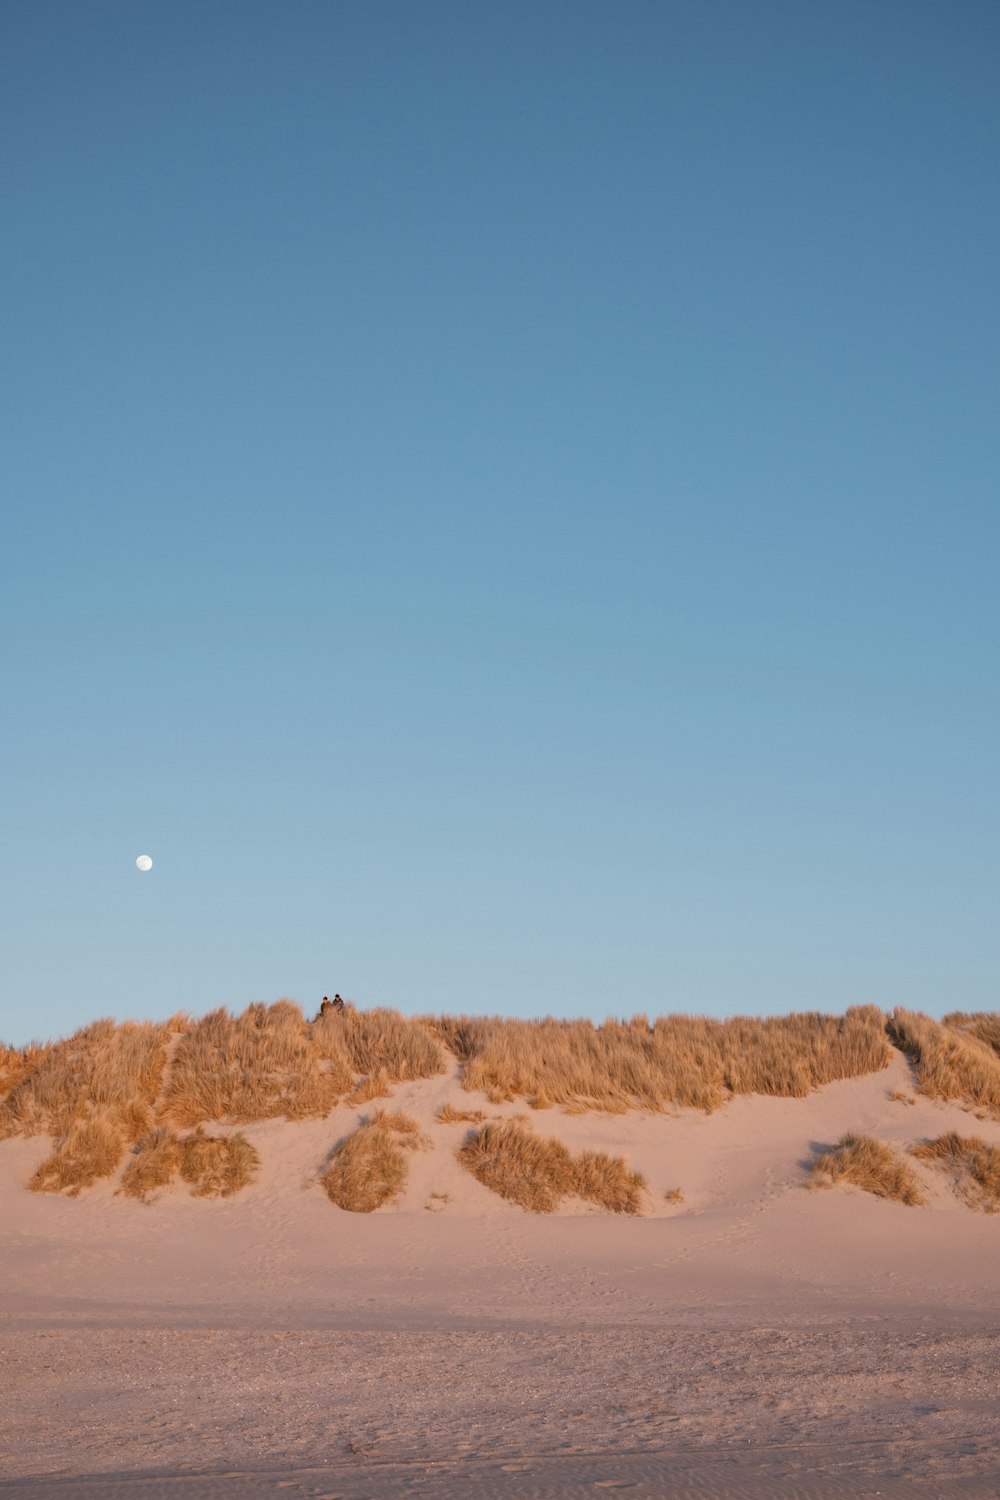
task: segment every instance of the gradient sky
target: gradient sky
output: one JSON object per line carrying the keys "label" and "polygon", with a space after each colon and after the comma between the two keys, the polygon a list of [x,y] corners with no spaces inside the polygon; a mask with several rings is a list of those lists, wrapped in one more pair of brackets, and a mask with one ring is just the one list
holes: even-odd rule
{"label": "gradient sky", "polygon": [[491,5],[445,0],[11,0],[0,20],[3,721],[0,1035],[13,1042],[58,1034],[101,1015],[152,1017],[291,996],[308,1008],[332,992],[405,1010],[594,1016],[686,1010],[719,1014],[902,1003],[938,1013],[998,1006],[998,603],[1000,440],[1000,14],[994,1],[509,0]]}

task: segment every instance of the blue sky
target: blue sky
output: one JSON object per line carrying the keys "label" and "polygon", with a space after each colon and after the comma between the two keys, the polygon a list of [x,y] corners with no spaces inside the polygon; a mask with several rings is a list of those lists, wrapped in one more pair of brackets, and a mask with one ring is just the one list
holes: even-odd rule
{"label": "blue sky", "polygon": [[997,664],[1000,18],[993,3],[728,3],[454,3],[28,0],[5,6],[0,64],[4,439],[1,447],[4,703],[0,905],[0,1037],[54,1036],[99,1015],[150,1016],[291,996],[308,1008],[336,989],[363,1005],[507,1014],[761,1013],[875,1002],[930,1010],[996,1008],[1000,953]]}

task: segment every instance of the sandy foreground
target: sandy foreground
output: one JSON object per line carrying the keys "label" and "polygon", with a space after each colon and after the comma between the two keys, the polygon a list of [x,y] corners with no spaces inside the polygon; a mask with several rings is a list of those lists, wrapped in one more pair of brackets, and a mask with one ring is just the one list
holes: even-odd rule
{"label": "sandy foreground", "polygon": [[[208,1497],[499,1497],[592,1496],[616,1489],[662,1497],[997,1497],[1000,1493],[1000,1220],[966,1208],[941,1174],[919,1166],[931,1202],[912,1209],[846,1188],[811,1192],[801,1186],[812,1151],[853,1128],[903,1147],[953,1128],[1000,1144],[1000,1125],[919,1097],[913,1105],[889,1100],[894,1088],[913,1094],[910,1067],[900,1054],[882,1074],[829,1086],[805,1100],[738,1098],[716,1113],[581,1115],[490,1105],[448,1076],[397,1087],[390,1105],[418,1118],[433,1146],[412,1155],[409,1188],[394,1206],[366,1216],[334,1209],[315,1180],[332,1146],[376,1106],[339,1110],[327,1120],[246,1127],[264,1161],[259,1182],[232,1201],[194,1201],[182,1184],[148,1207],[116,1197],[110,1182],[73,1201],[26,1192],[24,1182],[50,1148],[43,1139],[0,1143],[0,1497]],[[638,1220],[570,1206],[552,1217],[532,1216],[488,1193],[454,1161],[467,1126],[436,1124],[433,1112],[445,1101],[495,1114],[527,1113],[537,1132],[623,1155],[650,1180],[648,1212]],[[671,1207],[663,1195],[679,1186],[684,1202]]]}

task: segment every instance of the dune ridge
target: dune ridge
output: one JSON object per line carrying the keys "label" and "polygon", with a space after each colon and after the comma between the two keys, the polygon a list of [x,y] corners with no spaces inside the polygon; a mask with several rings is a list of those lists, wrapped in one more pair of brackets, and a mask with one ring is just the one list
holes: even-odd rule
{"label": "dune ridge", "polygon": [[[888,1065],[797,1093],[732,1093],[713,1109],[672,1104],[611,1110],[488,1098],[426,1020],[441,1070],[391,1083],[391,1104],[359,1098],[391,1064],[372,1048],[329,1113],[286,1118],[287,1084],[268,1080],[266,1118],[152,1126],[169,1178],[130,1198],[123,1185],[144,1151],[126,1150],[119,1167],[77,1195],[25,1190],[54,1149],[49,1134],[6,1131],[0,1146],[0,1401],[6,1414],[0,1475],[175,1473],[187,1462],[254,1473],[268,1465],[284,1485],[311,1465],[329,1474],[332,1494],[368,1496],[399,1466],[400,1486],[426,1473],[433,1492],[457,1497],[525,1466],[523,1487],[501,1491],[528,1499],[544,1464],[579,1463],[592,1482],[640,1477],[658,1494],[688,1461],[704,1476],[707,1448],[719,1457],[717,1493],[752,1452],[792,1485],[818,1462],[844,1476],[838,1493],[899,1493],[946,1495],[950,1476],[993,1477],[1000,1445],[995,1284],[1000,1219],[982,1201],[1000,1155],[1000,1124],[979,1104],[922,1092],[919,1061],[889,1041]],[[870,1139],[913,1170],[923,1205],[875,1194],[846,1174],[828,1191],[806,1192],[813,1168],[848,1136]],[[460,1155],[482,1132],[531,1146],[513,1161],[521,1186],[536,1157],[554,1167],[558,1199],[540,1212],[485,1184]],[[252,1181],[232,1195],[196,1197],[176,1166],[176,1145],[202,1131],[211,1142],[245,1140],[260,1160]],[[336,1204],[323,1178],[346,1154],[348,1191],[368,1191],[376,1177],[343,1145],[388,1135],[407,1169],[370,1213]],[[639,1191],[639,1212],[618,1211],[583,1194],[604,1182]],[[173,1026],[152,1113],[158,1118],[184,1028]],[[755,1500],[786,1492],[763,1474],[744,1490]],[[461,1453],[461,1470],[436,1470]]]}
{"label": "dune ridge", "polygon": [[[181,1011],[162,1024],[98,1020],[65,1040],[22,1048],[0,1047],[0,1138],[49,1136],[53,1147],[29,1179],[33,1190],[76,1196],[102,1179],[120,1177],[119,1192],[147,1203],[181,1176],[198,1196],[232,1194],[253,1182],[259,1165],[258,1149],[231,1128],[271,1120],[326,1120],[339,1108],[387,1097],[402,1084],[450,1076],[462,1094],[480,1094],[488,1107],[525,1102],[537,1118],[556,1107],[560,1121],[542,1137],[448,1097],[435,1119],[481,1124],[452,1149],[482,1183],[523,1206],[549,1212],[568,1196],[634,1214],[648,1210],[645,1179],[622,1155],[591,1152],[577,1168],[558,1134],[570,1116],[697,1110],[709,1115],[742,1096],[802,1099],[833,1082],[881,1074],[900,1051],[911,1060],[914,1093],[976,1109],[979,1118],[1000,1118],[1000,1017],[956,1013],[941,1022],[900,1008],[889,1015],[872,1006],[851,1007],[842,1018],[811,1012],[771,1018],[635,1017],[598,1024],[580,1020],[405,1016],[393,1010],[348,1008],[309,1021],[295,1003],[285,1000],[232,1014],[223,1007],[195,1021]],[[408,1179],[409,1163],[384,1115],[359,1119],[354,1137],[330,1145],[324,1179],[332,1203],[368,1213],[400,1196]],[[831,1148],[813,1164],[812,1182],[850,1181],[917,1206],[925,1197],[910,1168],[901,1164],[889,1189],[886,1144],[847,1131],[838,1156]],[[206,1139],[205,1126],[222,1127],[224,1134]],[[964,1197],[986,1206],[989,1194]]]}
{"label": "dune ridge", "polygon": [[[781,1017],[633,1017],[629,1020],[521,1020],[498,1017],[406,1017],[392,1010],[347,1010],[308,1020],[293,1001],[251,1005],[236,1017],[223,1007],[195,1021],[182,1012],[161,1024],[100,1020],[49,1046],[0,1047],[0,1139],[47,1134],[53,1149],[30,1177],[31,1189],[72,1196],[117,1173],[130,1150],[119,1191],[147,1203],[179,1174],[199,1196],[233,1193],[253,1181],[260,1158],[245,1137],[205,1144],[204,1126],[327,1118],[339,1106],[388,1097],[399,1084],[452,1073],[463,1092],[483,1094],[492,1107],[524,1100],[535,1113],[561,1106],[562,1115],[696,1109],[710,1114],[741,1095],[800,1099],[835,1081],[881,1073],[899,1048],[913,1061],[916,1092],[1000,1116],[1000,1018],[989,1014],[955,1014],[941,1023],[911,1011],[853,1007],[841,1018],[810,1012]],[[592,1156],[577,1170],[559,1139],[540,1140],[509,1121],[470,1132],[456,1154],[477,1177],[521,1205],[548,1212],[568,1194],[639,1213],[645,1180],[620,1157]],[[354,1138],[333,1147],[324,1180],[333,1203],[378,1208],[403,1192],[409,1165],[383,1115],[359,1124]],[[842,1144],[815,1165],[813,1182],[855,1181],[883,1194],[886,1180],[885,1146]],[[483,1110],[469,1110],[450,1099],[438,1119],[486,1121]],[[923,1197],[915,1183],[895,1194],[915,1206]],[[212,1151],[217,1160],[212,1173],[192,1169]],[[351,1191],[336,1186],[350,1165]],[[909,1182],[910,1167],[900,1167],[896,1182]]]}

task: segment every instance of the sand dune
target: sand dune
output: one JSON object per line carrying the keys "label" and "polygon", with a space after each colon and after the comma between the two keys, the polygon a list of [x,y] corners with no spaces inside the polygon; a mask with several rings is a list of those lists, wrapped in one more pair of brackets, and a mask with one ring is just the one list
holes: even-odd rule
{"label": "sand dune", "polygon": [[[847,1187],[807,1192],[803,1186],[814,1152],[856,1129],[901,1149],[953,1129],[1000,1146],[1000,1123],[915,1093],[911,1064],[896,1050],[888,1069],[827,1085],[804,1098],[734,1097],[720,1110],[573,1114],[498,1103],[462,1089],[458,1069],[396,1086],[385,1106],[413,1117],[424,1136],[401,1197],[373,1214],[346,1213],[332,1205],[318,1181],[332,1149],[378,1105],[338,1105],[329,1118],[241,1125],[263,1162],[257,1182],[233,1199],[197,1200],[178,1182],[149,1206],[115,1195],[120,1173],[74,1200],[24,1190],[51,1143],[43,1137],[0,1142],[3,1495],[231,1495],[236,1500],[277,1492],[310,1495],[594,1495],[616,1486],[662,1496],[994,1495],[1000,1491],[1000,1313],[997,1306],[1000,1217],[973,1211],[933,1165],[913,1163],[928,1202],[916,1209]],[[551,1216],[532,1215],[490,1192],[459,1165],[455,1153],[471,1126],[434,1118],[444,1104],[494,1117],[529,1116],[532,1129],[571,1148],[620,1154],[649,1184],[641,1217],[612,1214],[570,1198]]]}

